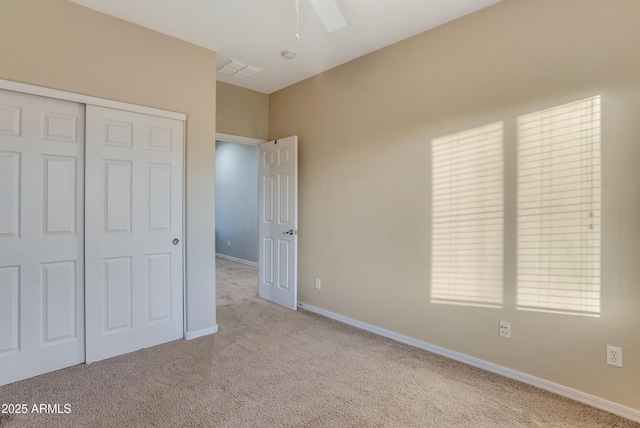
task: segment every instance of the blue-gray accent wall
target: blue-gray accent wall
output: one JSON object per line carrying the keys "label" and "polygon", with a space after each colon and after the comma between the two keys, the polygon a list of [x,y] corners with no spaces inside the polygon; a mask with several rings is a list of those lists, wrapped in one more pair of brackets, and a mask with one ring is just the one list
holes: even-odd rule
{"label": "blue-gray accent wall", "polygon": [[257,146],[219,141],[216,141],[215,184],[216,246],[216,253],[225,255],[239,259],[257,263],[258,253],[258,176],[257,171],[259,151]]}

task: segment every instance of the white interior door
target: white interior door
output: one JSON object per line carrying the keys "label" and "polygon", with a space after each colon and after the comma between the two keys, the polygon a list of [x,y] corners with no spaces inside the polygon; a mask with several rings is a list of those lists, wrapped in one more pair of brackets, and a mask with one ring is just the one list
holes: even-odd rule
{"label": "white interior door", "polygon": [[293,136],[260,144],[259,175],[259,296],[293,310],[297,310],[297,246],[298,232],[297,228],[298,170],[298,136]]}
{"label": "white interior door", "polygon": [[184,125],[182,121],[87,105],[86,119],[87,135],[86,158],[86,236],[85,261],[86,277],[87,363],[92,362],[163,343],[183,337],[183,157]]}
{"label": "white interior door", "polygon": [[83,211],[84,105],[8,91],[0,89],[0,385],[84,362],[84,348]]}

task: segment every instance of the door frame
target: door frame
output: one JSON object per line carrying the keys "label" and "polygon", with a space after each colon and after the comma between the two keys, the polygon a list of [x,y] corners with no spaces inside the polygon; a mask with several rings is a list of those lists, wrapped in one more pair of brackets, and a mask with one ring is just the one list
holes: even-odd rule
{"label": "door frame", "polygon": [[257,146],[262,143],[267,142],[267,140],[259,139],[248,137],[238,136],[229,134],[221,133],[216,132],[216,141],[222,141],[226,142],[244,144],[248,145]]}
{"label": "door frame", "polygon": [[[186,208],[186,148],[187,144],[186,135],[187,114],[178,112],[154,108],[91,96],[65,91],[33,85],[2,79],[0,79],[0,88],[11,91],[84,104],[121,110],[166,118],[179,120],[184,122],[183,131],[183,168],[182,185],[183,189],[182,206],[183,217],[182,230],[183,237],[182,256],[183,261],[182,278],[183,313],[183,338],[188,340],[201,336],[199,335],[194,336],[187,333],[186,278],[186,249],[187,245],[186,236],[187,217]],[[85,332],[85,348],[86,346],[86,330]],[[214,334],[217,330],[217,325],[215,329]]]}

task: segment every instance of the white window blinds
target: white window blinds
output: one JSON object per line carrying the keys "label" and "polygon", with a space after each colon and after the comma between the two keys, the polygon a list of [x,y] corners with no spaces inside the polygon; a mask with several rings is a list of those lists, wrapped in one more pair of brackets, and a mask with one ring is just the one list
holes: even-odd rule
{"label": "white window blinds", "polygon": [[600,129],[600,96],[518,117],[518,222],[517,303],[518,309],[555,312],[597,316],[600,311],[600,214],[601,210]]}
{"label": "white window blinds", "polygon": [[499,307],[503,304],[503,123],[499,122],[432,140],[432,230],[431,303]]}

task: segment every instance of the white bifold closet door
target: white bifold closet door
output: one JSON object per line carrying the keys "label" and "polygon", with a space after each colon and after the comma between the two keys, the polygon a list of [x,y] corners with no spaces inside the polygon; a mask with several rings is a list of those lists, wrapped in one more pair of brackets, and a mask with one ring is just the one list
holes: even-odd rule
{"label": "white bifold closet door", "polygon": [[170,341],[183,337],[183,158],[184,122],[177,120],[88,105],[86,113],[86,245],[85,249],[86,295],[87,362],[92,362]]}
{"label": "white bifold closet door", "polygon": [[83,258],[83,193],[84,105],[10,91],[0,90],[0,385],[12,382],[83,362],[85,357]]}

